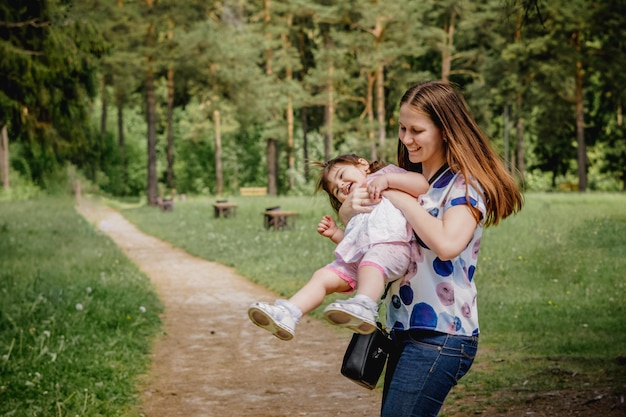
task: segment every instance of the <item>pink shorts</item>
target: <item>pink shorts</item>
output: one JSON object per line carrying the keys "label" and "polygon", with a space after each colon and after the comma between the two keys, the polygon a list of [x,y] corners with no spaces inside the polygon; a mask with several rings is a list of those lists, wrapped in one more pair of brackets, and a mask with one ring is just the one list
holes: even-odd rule
{"label": "pink shorts", "polygon": [[347,292],[353,292],[357,285],[357,279],[358,269],[363,266],[372,266],[380,270],[387,283],[393,281],[403,276],[406,272],[409,265],[411,252],[410,244],[406,243],[380,243],[369,248],[359,262],[350,263],[346,263],[340,259],[336,259],[325,267],[331,270],[343,279],[348,282],[352,290]]}

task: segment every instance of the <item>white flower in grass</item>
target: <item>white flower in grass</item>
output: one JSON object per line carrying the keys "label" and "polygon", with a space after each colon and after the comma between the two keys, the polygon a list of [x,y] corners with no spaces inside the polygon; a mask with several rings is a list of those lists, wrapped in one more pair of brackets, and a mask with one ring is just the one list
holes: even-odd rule
{"label": "white flower in grass", "polygon": [[144,306],[140,306],[139,309],[141,313],[145,313],[147,311],[145,307]]}
{"label": "white flower in grass", "polygon": [[87,287],[86,290],[86,291],[89,295],[92,291],[92,288],[91,287]]}
{"label": "white flower in grass", "polygon": [[75,307],[77,311],[82,311],[83,309],[83,305],[81,303],[77,303]]}
{"label": "white flower in grass", "polygon": [[48,339],[51,335],[50,331],[46,330],[43,332],[44,336],[46,336]]}

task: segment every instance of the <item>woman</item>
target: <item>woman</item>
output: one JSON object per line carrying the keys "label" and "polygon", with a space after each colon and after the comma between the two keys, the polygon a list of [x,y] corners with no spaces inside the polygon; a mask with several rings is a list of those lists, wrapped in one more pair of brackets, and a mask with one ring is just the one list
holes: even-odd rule
{"label": "woman", "polygon": [[[405,169],[422,173],[429,181],[430,189],[418,199],[396,190],[388,190],[383,193],[404,215],[416,234],[420,247],[415,274],[394,282],[387,298],[387,325],[391,330],[396,350],[390,355],[383,392],[382,417],[416,416],[436,416],[450,390],[469,369],[476,354],[479,333],[475,273],[483,227],[493,225],[522,208],[523,198],[514,180],[490,145],[488,139],[471,116],[463,97],[448,82],[430,81],[410,87],[400,101],[399,124],[398,164]],[[344,225],[355,213],[368,212],[379,201],[370,199],[366,192],[358,190],[345,201],[339,213]]]}

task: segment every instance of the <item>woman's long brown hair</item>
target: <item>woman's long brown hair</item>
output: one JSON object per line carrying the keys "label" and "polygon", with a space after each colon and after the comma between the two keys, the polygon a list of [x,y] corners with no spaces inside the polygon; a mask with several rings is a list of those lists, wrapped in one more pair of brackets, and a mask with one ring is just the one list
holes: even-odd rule
{"label": "woman's long brown hair", "polygon": [[[523,204],[523,197],[513,177],[505,168],[500,158],[492,148],[488,138],[474,120],[463,97],[451,83],[439,81],[430,81],[413,85],[407,90],[400,102],[400,106],[409,105],[416,111],[429,117],[440,130],[444,142],[446,163],[455,172],[461,172],[467,183],[482,191],[486,207],[485,226],[497,225],[501,219],[519,211]],[[398,165],[408,170],[421,172],[421,164],[410,163],[404,144],[399,140],[398,147]]]}

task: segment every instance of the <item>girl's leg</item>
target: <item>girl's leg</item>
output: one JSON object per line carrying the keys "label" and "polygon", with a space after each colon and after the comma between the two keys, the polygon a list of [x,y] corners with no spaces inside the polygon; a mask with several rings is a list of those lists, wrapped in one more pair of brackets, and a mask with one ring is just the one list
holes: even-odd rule
{"label": "girl's leg", "polygon": [[361,334],[368,334],[376,331],[377,327],[376,323],[378,315],[378,301],[384,289],[385,281],[382,269],[378,266],[361,264],[357,273],[357,295],[350,299],[331,303],[324,311],[325,318],[332,324],[347,328]]}
{"label": "girl's leg", "polygon": [[321,268],[315,272],[307,284],[289,299],[292,304],[299,308],[303,315],[307,314],[319,306],[323,301],[325,296],[333,293],[342,292],[346,292],[351,290],[349,283],[330,269],[326,268]]}
{"label": "girl's leg", "polygon": [[334,292],[345,291],[350,291],[352,288],[349,282],[327,267],[315,272],[308,283],[289,300],[282,299],[276,300],[274,305],[263,302],[255,302],[248,310],[248,316],[254,324],[268,331],[281,340],[291,340],[295,335],[295,328],[302,315],[308,313],[321,304],[326,295]]}
{"label": "girl's leg", "polygon": [[363,265],[358,269],[357,280],[357,294],[366,296],[377,303],[384,290],[385,284],[385,278],[382,271],[378,267],[369,265]]}

